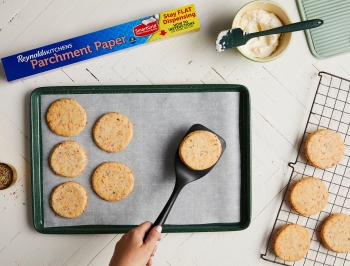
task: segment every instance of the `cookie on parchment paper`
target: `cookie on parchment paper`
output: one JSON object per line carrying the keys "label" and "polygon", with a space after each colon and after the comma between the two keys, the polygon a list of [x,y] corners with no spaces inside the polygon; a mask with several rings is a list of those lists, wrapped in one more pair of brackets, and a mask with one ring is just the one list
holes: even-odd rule
{"label": "cookie on parchment paper", "polygon": [[189,134],[184,138],[179,147],[179,156],[183,163],[191,169],[196,170],[203,170],[209,168],[215,164],[218,160],[221,154],[222,150],[221,142],[217,136],[213,133],[208,131],[202,130],[197,130]]}
{"label": "cookie on parchment paper", "polygon": [[275,237],[274,246],[273,246],[275,253],[279,258],[283,260],[292,262],[300,260],[306,255],[309,250],[310,246],[310,241],[311,241],[309,232],[302,226],[295,224],[289,224],[282,227],[277,233]]}
{"label": "cookie on parchment paper", "polygon": [[133,188],[134,184],[134,179],[132,171],[125,165],[121,163],[115,162],[105,162],[98,166],[94,172],[92,176],[92,186],[95,192],[103,199],[110,201],[117,201],[121,200],[130,194]]}
{"label": "cookie on parchment paper", "polygon": [[68,140],[58,144],[52,149],[49,160],[50,166],[54,173],[60,176],[72,178],[77,176],[81,174],[85,169],[87,165],[88,158],[86,153],[82,146],[81,146],[76,142]]}
{"label": "cookie on parchment paper", "polygon": [[55,133],[62,136],[74,136],[78,134],[83,130],[87,123],[87,116],[85,111],[83,107],[77,102],[73,99],[64,98],[58,100],[51,104],[46,114],[46,118],[49,128]]}
{"label": "cookie on parchment paper", "polygon": [[305,153],[307,158],[312,165],[318,168],[322,169],[331,168],[340,162],[344,154],[344,143],[342,137],[336,132],[332,130],[326,129],[321,129],[314,132],[307,138],[305,146]]}
{"label": "cookie on parchment paper", "polygon": [[326,205],[328,201],[328,190],[324,183],[319,179],[312,177],[305,177],[298,181],[292,188],[290,196],[290,200],[291,204],[297,212],[303,215],[313,215],[319,213]]}
{"label": "cookie on parchment paper", "polygon": [[118,152],[124,149],[129,143],[132,138],[133,134],[133,129],[131,123],[127,117],[119,113],[114,112],[105,114],[97,120],[93,128],[93,137],[96,144],[103,150],[109,152]]}
{"label": "cookie on parchment paper", "polygon": [[327,248],[332,251],[341,253],[350,252],[350,217],[347,215],[342,213],[338,213],[330,216],[325,222],[322,227],[321,231],[321,235],[322,241]]}
{"label": "cookie on parchment paper", "polygon": [[58,215],[65,218],[75,218],[81,215],[85,210],[87,206],[88,202],[88,196],[87,192],[83,186],[78,183],[74,182],[67,182],[57,186],[52,192],[50,199],[50,204],[54,212]]}

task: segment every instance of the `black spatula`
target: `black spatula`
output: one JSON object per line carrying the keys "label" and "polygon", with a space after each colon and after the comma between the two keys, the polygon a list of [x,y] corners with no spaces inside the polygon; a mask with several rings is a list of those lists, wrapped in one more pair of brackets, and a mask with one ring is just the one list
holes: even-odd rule
{"label": "black spatula", "polygon": [[222,148],[220,156],[215,164],[209,168],[204,170],[193,170],[187,167],[181,160],[179,156],[179,147],[177,150],[175,157],[175,164],[176,181],[174,189],[168,201],[160,214],[154,223],[151,229],[155,226],[159,225],[163,226],[177,198],[184,186],[191,182],[199,179],[203,177],[211,171],[220,159],[226,147],[226,141],[214,132],[204,126],[199,124],[195,124],[188,130],[184,137],[184,138],[190,133],[199,130],[203,130],[211,132],[215,134],[219,138]]}
{"label": "black spatula", "polygon": [[244,45],[251,39],[256,37],[274,34],[277,34],[298,31],[318,27],[323,24],[323,20],[319,19],[312,19],[314,20],[309,20],[301,22],[295,23],[264,31],[257,32],[253,33],[248,33],[244,32],[241,28],[236,28],[223,31],[218,35],[216,42],[216,50],[220,52],[228,49]]}

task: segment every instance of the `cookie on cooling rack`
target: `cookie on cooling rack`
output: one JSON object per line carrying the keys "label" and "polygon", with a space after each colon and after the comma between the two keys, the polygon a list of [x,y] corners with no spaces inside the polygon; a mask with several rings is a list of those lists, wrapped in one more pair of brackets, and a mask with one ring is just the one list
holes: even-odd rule
{"label": "cookie on cooling rack", "polygon": [[290,199],[291,204],[296,211],[301,214],[307,216],[316,214],[320,212],[326,205],[328,201],[328,192],[327,188],[321,180],[313,177],[305,177],[300,180],[295,184],[291,190]]}
{"label": "cookie on cooling rack", "polygon": [[98,147],[105,151],[112,153],[113,152],[118,152],[124,149],[129,143],[132,138],[133,134],[133,129],[131,123],[127,117],[119,113],[114,112],[112,113],[108,113],[99,118],[99,119],[95,124],[93,128],[93,136],[94,140]]}
{"label": "cookie on cooling rack", "polygon": [[324,169],[333,167],[338,164],[341,160],[344,154],[344,143],[342,137],[336,132],[332,130],[326,129],[321,129],[314,132],[310,135],[306,141],[305,148],[305,153],[307,158],[312,165],[318,168]]}
{"label": "cookie on cooling rack", "polygon": [[295,224],[289,224],[282,227],[277,233],[275,239],[273,248],[274,248],[275,253],[279,258],[283,260],[292,262],[300,260],[306,255],[309,250],[310,246],[310,236],[307,230],[303,227],[299,225]]}
{"label": "cookie on cooling rack", "polygon": [[350,217],[347,215],[342,213],[338,213],[330,216],[325,222],[322,228],[321,233],[322,242],[324,243],[325,247],[332,251],[342,253],[350,252]]}
{"label": "cookie on cooling rack", "polygon": [[222,150],[221,144],[219,138],[213,133],[208,131],[202,130],[197,130],[187,135],[181,143],[179,147],[179,156],[183,163],[190,168],[194,170],[203,170],[209,168],[215,164],[218,160],[221,154]]}
{"label": "cookie on cooling rack", "polygon": [[105,162],[98,166],[94,172],[92,176],[92,186],[95,192],[103,199],[110,201],[116,201],[121,200],[130,194],[133,188],[134,184],[134,179],[132,171],[125,165],[121,163],[115,162]]}
{"label": "cookie on cooling rack", "polygon": [[85,111],[83,107],[77,102],[74,99],[64,98],[58,100],[51,104],[46,114],[46,118],[49,128],[55,133],[62,136],[74,136],[78,134],[83,130],[87,123],[87,116]]}
{"label": "cookie on cooling rack", "polygon": [[75,218],[81,215],[85,210],[87,206],[88,202],[88,196],[87,192],[83,186],[78,183],[74,182],[66,182],[58,186],[52,191],[50,200],[50,204],[55,213],[60,216],[66,218]]}

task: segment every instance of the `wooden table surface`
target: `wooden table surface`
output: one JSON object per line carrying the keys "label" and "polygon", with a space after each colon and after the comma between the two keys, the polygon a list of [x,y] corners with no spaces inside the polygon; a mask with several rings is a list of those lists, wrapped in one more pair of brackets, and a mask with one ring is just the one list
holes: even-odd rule
{"label": "wooden table surface", "polygon": [[[252,137],[252,223],[247,230],[236,232],[163,234],[153,265],[180,266],[225,265],[238,266],[274,265],[261,259],[260,254],[265,252],[266,245],[281,199],[281,192],[287,183],[291,172],[286,163],[295,160],[306,121],[317,86],[319,71],[326,71],[345,78],[350,78],[350,53],[324,60],[315,59],[310,52],[303,32],[294,33],[292,44],[282,58],[268,63],[255,63],[244,58],[235,50],[219,53],[215,51],[215,39],[219,32],[230,27],[234,14],[248,0],[225,1],[194,0],[201,24],[201,31],[156,42],[65,67],[10,83],[6,81],[4,70],[0,67],[0,161],[10,163],[16,167],[19,178],[15,186],[0,193],[0,265],[108,265],[115,244],[122,235],[45,235],[37,233],[32,225],[30,154],[29,100],[32,89],[43,86],[166,84],[241,84],[247,87],[251,93]],[[190,4],[183,0],[174,1],[106,0],[5,0],[0,2],[0,58],[91,32],[149,15]],[[288,11],[294,22],[300,21],[295,0],[278,0]]]}

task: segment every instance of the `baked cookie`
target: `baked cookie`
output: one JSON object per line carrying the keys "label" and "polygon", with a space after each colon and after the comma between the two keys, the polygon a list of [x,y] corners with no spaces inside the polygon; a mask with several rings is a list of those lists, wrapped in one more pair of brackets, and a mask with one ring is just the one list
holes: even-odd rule
{"label": "baked cookie", "polygon": [[344,144],[343,140],[340,135],[336,132],[331,130],[326,129],[322,129],[314,132],[310,135],[306,141],[305,148],[306,157],[312,165],[318,168],[324,169],[333,167],[340,162],[344,154]]}
{"label": "baked cookie", "polygon": [[328,192],[327,188],[322,181],[316,178],[312,177],[305,177],[297,182],[291,190],[290,199],[291,204],[297,212],[303,215],[313,215],[319,213],[326,205],[328,201]]}
{"label": "baked cookie", "polygon": [[283,260],[292,262],[300,260],[306,255],[309,250],[310,246],[310,240],[311,242],[310,236],[307,230],[302,226],[295,224],[289,224],[282,227],[277,233],[275,239],[273,248],[276,254],[279,258]]}
{"label": "baked cookie", "polygon": [[51,104],[46,114],[46,118],[49,128],[55,133],[62,136],[74,136],[81,132],[84,128],[87,123],[87,116],[85,111],[83,107],[77,102],[73,99],[69,99],[63,98],[65,99],[60,99]]}
{"label": "baked cookie", "polygon": [[221,144],[219,138],[215,134],[208,131],[203,130],[199,130],[190,133],[184,138],[179,147],[179,156],[183,163],[191,169],[196,170],[203,170],[208,168],[214,165],[218,160],[221,154],[222,150]]}
{"label": "baked cookie", "polygon": [[120,113],[108,113],[99,118],[99,119],[95,124],[93,128],[93,135],[95,143],[103,150],[109,152],[117,152],[123,150],[128,144],[132,138],[133,134],[133,130],[132,125],[128,118]]}
{"label": "baked cookie", "polygon": [[55,174],[65,177],[71,177],[69,178],[75,177],[81,174],[85,170],[87,163],[88,158],[86,153],[84,149],[77,143],[73,141],[69,140],[58,144],[52,149],[49,160],[51,168]]}
{"label": "baked cookie", "polygon": [[66,182],[58,186],[52,191],[50,200],[50,204],[54,212],[58,215],[65,218],[75,218],[81,215],[85,210],[88,203],[88,196],[87,192],[83,186],[78,183],[74,182]]}
{"label": "baked cookie", "polygon": [[344,253],[350,251],[350,218],[347,214],[338,213],[332,215],[327,219],[322,227],[321,232],[321,236],[323,244],[324,242],[325,247],[332,251],[337,252]]}
{"label": "baked cookie", "polygon": [[132,171],[125,165],[117,162],[105,162],[98,166],[94,172],[92,176],[92,186],[95,192],[102,198],[108,201],[116,201],[121,200],[130,194],[133,188],[134,183],[134,179]]}

